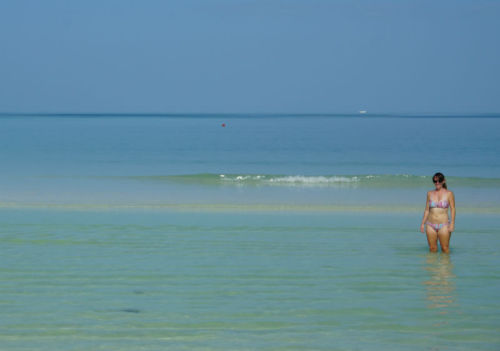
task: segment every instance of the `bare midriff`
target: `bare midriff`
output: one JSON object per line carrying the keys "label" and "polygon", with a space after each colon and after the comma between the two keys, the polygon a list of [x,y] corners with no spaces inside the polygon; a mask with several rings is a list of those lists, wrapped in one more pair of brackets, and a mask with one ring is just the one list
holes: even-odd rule
{"label": "bare midriff", "polygon": [[449,221],[448,214],[448,208],[439,208],[435,207],[437,208],[430,208],[429,210],[429,214],[427,218],[427,221],[431,223],[436,224],[446,223]]}

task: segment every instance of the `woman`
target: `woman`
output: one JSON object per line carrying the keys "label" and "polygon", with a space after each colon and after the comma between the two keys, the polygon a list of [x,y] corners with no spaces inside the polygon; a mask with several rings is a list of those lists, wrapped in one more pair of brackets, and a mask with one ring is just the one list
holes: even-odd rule
{"label": "woman", "polygon": [[[440,243],[442,252],[449,253],[449,245],[451,234],[454,230],[455,216],[456,213],[454,196],[453,192],[447,190],[446,179],[442,173],[436,173],[433,177],[433,181],[435,185],[435,190],[427,192],[427,198],[426,205],[422,222],[420,229],[422,233],[426,232],[429,248],[431,252],[437,252],[438,248],[437,244],[438,238]],[[451,222],[448,216],[448,209],[450,209],[451,215]]]}

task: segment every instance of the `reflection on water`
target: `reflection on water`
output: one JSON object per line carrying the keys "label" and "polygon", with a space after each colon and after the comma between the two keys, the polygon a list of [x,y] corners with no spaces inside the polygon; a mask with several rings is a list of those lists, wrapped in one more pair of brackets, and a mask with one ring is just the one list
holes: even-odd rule
{"label": "reflection on water", "polygon": [[428,278],[423,283],[426,287],[428,306],[431,309],[436,309],[439,313],[444,314],[448,313],[456,298],[455,293],[456,288],[454,280],[455,276],[452,271],[453,269],[453,265],[449,254],[428,253],[425,260],[424,266],[424,270],[429,273]]}

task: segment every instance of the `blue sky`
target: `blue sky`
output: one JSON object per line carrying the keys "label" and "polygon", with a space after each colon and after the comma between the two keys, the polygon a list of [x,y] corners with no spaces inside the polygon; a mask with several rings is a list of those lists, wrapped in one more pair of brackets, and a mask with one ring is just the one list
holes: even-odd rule
{"label": "blue sky", "polygon": [[64,112],[87,113],[95,112],[202,113],[347,113],[365,110],[375,113],[393,112],[412,113],[500,113],[500,46],[497,41],[500,30],[500,1],[470,0],[415,1],[397,0],[163,0],[36,1],[5,0],[0,2],[0,112]]}

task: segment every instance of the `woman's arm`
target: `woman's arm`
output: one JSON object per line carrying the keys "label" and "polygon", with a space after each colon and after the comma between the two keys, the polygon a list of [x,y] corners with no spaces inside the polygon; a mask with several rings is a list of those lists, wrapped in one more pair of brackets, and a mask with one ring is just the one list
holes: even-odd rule
{"label": "woman's arm", "polygon": [[449,227],[449,231],[452,232],[454,231],[455,221],[456,212],[455,201],[453,192],[450,192],[449,200],[451,216],[451,219]]}
{"label": "woman's arm", "polygon": [[420,230],[423,234],[425,231],[425,223],[427,219],[429,212],[429,204],[430,196],[429,192],[427,193],[426,204],[422,221],[420,229]]}

